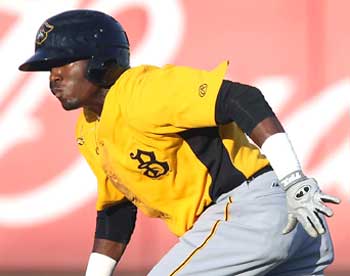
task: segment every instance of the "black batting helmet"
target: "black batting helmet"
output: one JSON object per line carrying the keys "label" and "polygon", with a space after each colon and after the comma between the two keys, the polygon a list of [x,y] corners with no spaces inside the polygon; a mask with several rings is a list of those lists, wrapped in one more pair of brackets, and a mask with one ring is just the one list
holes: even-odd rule
{"label": "black batting helmet", "polygon": [[123,71],[129,68],[129,44],[127,35],[122,26],[112,17],[102,12],[90,10],[71,10],[56,15],[46,20],[41,26],[36,35],[35,48],[35,54],[18,68],[19,70],[26,71],[48,71],[53,67],[57,67],[75,61],[85,59],[89,60],[86,76],[89,80],[102,87],[111,87]]}

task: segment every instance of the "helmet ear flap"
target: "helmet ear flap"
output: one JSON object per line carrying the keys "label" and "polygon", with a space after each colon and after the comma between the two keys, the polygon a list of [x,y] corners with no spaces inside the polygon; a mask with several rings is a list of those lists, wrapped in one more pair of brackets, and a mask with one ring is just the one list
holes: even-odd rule
{"label": "helmet ear flap", "polygon": [[112,86],[119,77],[126,69],[117,64],[119,63],[114,59],[105,60],[100,58],[93,58],[89,60],[86,73],[86,78],[97,85],[104,88],[108,88]]}
{"label": "helmet ear flap", "polygon": [[121,48],[117,48],[112,51],[118,51],[111,55],[103,55],[109,52],[107,51],[101,52],[101,54],[92,57],[88,62],[86,74],[86,78],[100,87],[107,88],[111,87],[123,72],[130,67],[129,64],[129,49]]}

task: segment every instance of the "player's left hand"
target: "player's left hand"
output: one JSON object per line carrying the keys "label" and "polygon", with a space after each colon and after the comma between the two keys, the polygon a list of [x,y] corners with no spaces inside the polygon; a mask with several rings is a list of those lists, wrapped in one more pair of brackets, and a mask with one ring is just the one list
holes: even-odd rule
{"label": "player's left hand", "polygon": [[298,221],[300,222],[308,234],[313,237],[317,237],[319,235],[324,234],[326,230],[320,217],[323,214],[329,217],[333,216],[333,211],[323,203],[333,203],[338,204],[340,203],[340,199],[336,197],[322,193],[315,179],[311,178],[306,178],[304,177],[291,186],[286,190],[286,194],[288,210],[288,222],[282,233],[286,234],[292,231],[296,226]]}

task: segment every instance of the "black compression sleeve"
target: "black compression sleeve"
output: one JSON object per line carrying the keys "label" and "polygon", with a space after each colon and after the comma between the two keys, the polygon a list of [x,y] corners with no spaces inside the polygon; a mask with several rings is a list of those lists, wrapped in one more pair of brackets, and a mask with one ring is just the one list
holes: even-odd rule
{"label": "black compression sleeve", "polygon": [[103,210],[97,212],[95,238],[106,239],[126,244],[129,242],[135,226],[136,217],[137,209],[131,202],[127,201],[106,208]]}
{"label": "black compression sleeve", "polygon": [[220,88],[216,103],[215,112],[215,119],[217,124],[225,124],[234,121],[243,131],[249,135],[256,125],[267,117],[275,116],[270,106],[269,106],[260,90],[254,87],[240,83],[224,80]]}

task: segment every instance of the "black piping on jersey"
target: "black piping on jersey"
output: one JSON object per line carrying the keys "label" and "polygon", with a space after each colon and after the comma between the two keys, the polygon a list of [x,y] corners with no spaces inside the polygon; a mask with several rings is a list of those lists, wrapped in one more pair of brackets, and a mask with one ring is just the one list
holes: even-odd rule
{"label": "black piping on jersey", "polygon": [[240,83],[224,80],[220,88],[217,98],[215,109],[215,118],[217,125],[226,124],[234,121],[243,131],[249,135],[258,123],[265,119],[265,118],[275,116],[274,112],[266,101],[260,90],[254,87]]}
{"label": "black piping on jersey", "polygon": [[186,141],[196,156],[207,168],[212,179],[212,182],[209,190],[210,198],[214,201],[222,194],[227,192],[238,186],[247,179],[246,178],[243,173],[233,166],[228,153],[222,141],[218,127],[209,127],[207,128],[198,128],[190,129],[180,133],[181,137]]}

